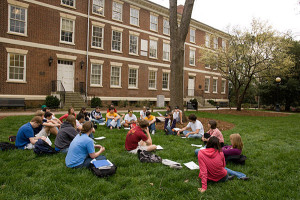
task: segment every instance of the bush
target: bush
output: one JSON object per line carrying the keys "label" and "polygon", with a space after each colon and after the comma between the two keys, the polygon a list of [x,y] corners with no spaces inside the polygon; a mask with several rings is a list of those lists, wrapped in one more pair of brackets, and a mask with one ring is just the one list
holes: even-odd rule
{"label": "bush", "polygon": [[102,107],[102,103],[101,99],[97,97],[93,97],[91,100],[91,107],[93,108],[98,107],[96,106]]}
{"label": "bush", "polygon": [[209,103],[214,106],[218,105],[217,104],[217,102],[215,102],[215,101],[210,99],[211,100],[206,101]]}
{"label": "bush", "polygon": [[60,104],[60,100],[55,96],[52,96],[50,95],[46,97],[46,101],[45,103],[47,107],[52,108],[58,108]]}

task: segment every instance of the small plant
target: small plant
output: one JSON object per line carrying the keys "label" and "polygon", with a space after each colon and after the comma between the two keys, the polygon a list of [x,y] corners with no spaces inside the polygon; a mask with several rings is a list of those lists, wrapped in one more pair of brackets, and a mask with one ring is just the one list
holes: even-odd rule
{"label": "small plant", "polygon": [[46,107],[53,108],[58,108],[60,104],[60,100],[55,96],[48,95],[46,98],[46,102],[44,103],[48,106]]}
{"label": "small plant", "polygon": [[206,101],[209,103],[214,106],[218,105],[217,104],[217,102],[215,102],[215,101],[210,99],[211,100]]}
{"label": "small plant", "polygon": [[91,100],[91,107],[93,108],[98,107],[96,106],[102,107],[102,103],[101,99],[97,97],[93,97]]}

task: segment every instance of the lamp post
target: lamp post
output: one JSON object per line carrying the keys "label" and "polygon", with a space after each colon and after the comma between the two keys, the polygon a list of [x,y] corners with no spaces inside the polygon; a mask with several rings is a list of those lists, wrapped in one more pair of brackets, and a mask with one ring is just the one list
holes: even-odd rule
{"label": "lamp post", "polygon": [[278,76],[275,80],[277,85],[276,94],[277,97],[275,98],[277,98],[276,103],[276,111],[279,112],[280,112],[279,97],[279,87],[281,80],[280,76],[279,78]]}

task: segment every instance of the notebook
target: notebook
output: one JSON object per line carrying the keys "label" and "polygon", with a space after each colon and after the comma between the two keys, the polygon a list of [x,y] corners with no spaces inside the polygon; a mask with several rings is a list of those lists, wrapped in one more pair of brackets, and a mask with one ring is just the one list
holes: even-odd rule
{"label": "notebook", "polygon": [[99,169],[101,169],[113,166],[113,164],[108,160],[95,160],[97,161],[93,161],[94,166]]}

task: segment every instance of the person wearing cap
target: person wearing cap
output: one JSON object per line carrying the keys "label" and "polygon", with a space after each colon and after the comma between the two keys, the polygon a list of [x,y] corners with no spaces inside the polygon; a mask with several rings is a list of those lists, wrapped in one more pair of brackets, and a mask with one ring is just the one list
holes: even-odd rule
{"label": "person wearing cap", "polygon": [[176,106],[174,111],[173,112],[173,119],[175,119],[177,123],[183,124],[182,119],[182,111],[178,108],[180,107]]}
{"label": "person wearing cap", "polygon": [[133,110],[131,109],[129,109],[128,112],[128,114],[126,114],[124,119],[125,121],[126,122],[122,125],[125,127],[130,127],[131,124],[136,124],[137,122],[137,117],[133,114]]}

